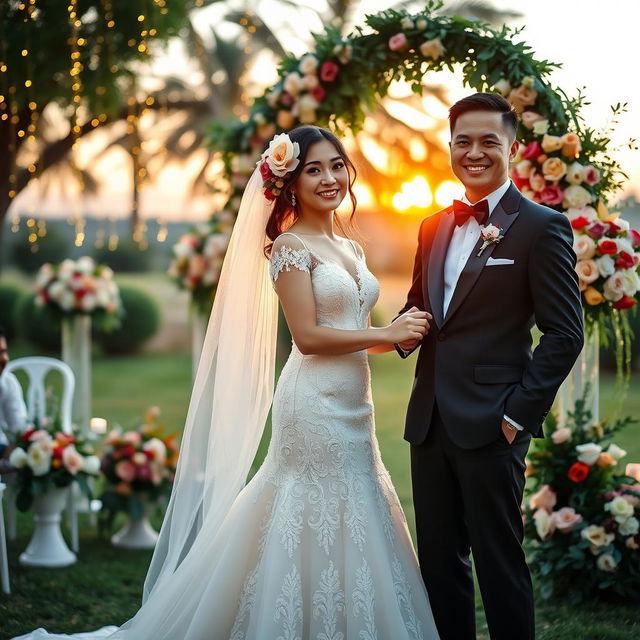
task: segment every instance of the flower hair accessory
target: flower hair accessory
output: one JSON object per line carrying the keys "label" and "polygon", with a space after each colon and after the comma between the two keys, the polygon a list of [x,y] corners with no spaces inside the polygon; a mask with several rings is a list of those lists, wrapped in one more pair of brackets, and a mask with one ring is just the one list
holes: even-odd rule
{"label": "flower hair accessory", "polygon": [[265,198],[272,201],[276,199],[284,186],[286,176],[296,169],[299,163],[300,148],[298,143],[292,141],[288,134],[283,133],[275,136],[269,144],[268,148],[264,151],[258,164],[262,178]]}

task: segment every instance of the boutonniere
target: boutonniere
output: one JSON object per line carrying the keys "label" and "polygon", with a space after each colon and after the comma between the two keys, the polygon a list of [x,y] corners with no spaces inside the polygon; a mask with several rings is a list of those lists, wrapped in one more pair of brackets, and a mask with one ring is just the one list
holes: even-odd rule
{"label": "boutonniere", "polygon": [[484,250],[490,245],[499,243],[504,236],[502,228],[495,225],[490,224],[480,228],[483,243],[475,257],[480,257]]}

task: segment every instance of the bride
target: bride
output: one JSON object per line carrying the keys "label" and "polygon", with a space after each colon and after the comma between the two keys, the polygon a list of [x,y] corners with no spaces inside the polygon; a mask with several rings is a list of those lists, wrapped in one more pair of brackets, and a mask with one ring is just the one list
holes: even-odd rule
{"label": "bride", "polygon": [[[352,187],[355,171],[340,141],[328,130],[307,125],[275,137],[262,157],[245,191],[225,262],[190,403],[175,484],[145,584],[143,603],[137,614],[123,625],[71,636],[46,633],[42,628],[19,638],[26,640],[74,638],[125,640],[283,640],[288,639],[436,640],[438,636],[400,503],[383,464],[375,435],[367,349],[422,337],[428,328],[427,314],[413,309],[384,328],[369,328],[368,318],[380,292],[377,281],[367,268],[361,246],[335,232],[336,208],[348,193],[355,209]],[[272,397],[277,311],[276,290],[293,338],[292,350]],[[266,459],[252,480],[243,489],[272,401],[272,437]]]}

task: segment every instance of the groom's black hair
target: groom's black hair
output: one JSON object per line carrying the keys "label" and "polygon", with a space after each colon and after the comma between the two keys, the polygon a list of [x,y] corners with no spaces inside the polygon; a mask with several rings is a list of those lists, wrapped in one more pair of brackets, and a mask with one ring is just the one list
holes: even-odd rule
{"label": "groom's black hair", "polygon": [[502,120],[504,128],[510,135],[512,139],[515,139],[518,125],[517,115],[509,102],[500,95],[492,93],[476,93],[460,100],[453,105],[449,110],[450,132],[453,132],[456,122],[460,115],[472,111],[494,111],[502,114]]}

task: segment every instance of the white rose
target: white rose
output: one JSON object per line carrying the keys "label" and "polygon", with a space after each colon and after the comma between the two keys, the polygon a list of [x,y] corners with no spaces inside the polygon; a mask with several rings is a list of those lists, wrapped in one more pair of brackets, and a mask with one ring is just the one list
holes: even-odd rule
{"label": "white rose", "polygon": [[147,459],[144,453],[139,451],[137,453],[136,451],[132,457],[132,461],[136,464],[139,465],[143,465],[146,463]]}
{"label": "white rose", "polygon": [[625,287],[625,281],[624,274],[621,272],[617,271],[605,280],[603,287],[603,294],[606,299],[615,302],[621,299],[623,295],[623,291]]}
{"label": "white rose", "polygon": [[44,451],[39,442],[31,444],[27,453],[27,464],[32,469],[34,476],[41,476],[46,474],[50,470],[51,456]]}
{"label": "white rose", "polygon": [[87,256],[82,256],[77,260],[76,265],[76,270],[84,274],[89,275],[95,271],[96,265],[94,261],[91,257]]}
{"label": "white rose", "polygon": [[529,178],[534,168],[530,160],[524,159],[519,162],[515,167],[515,170],[519,177],[524,178]]}
{"label": "white rose", "polygon": [[534,134],[539,135],[545,135],[548,131],[549,126],[549,122],[546,118],[535,122],[532,128]]}
{"label": "white rose", "polygon": [[60,264],[58,268],[58,275],[62,275],[69,276],[75,271],[76,265],[75,261],[68,258],[63,260]]}
{"label": "white rose", "polygon": [[572,185],[565,189],[564,194],[563,206],[570,208],[580,208],[584,207],[593,201],[594,197],[584,187],[577,185]]}
{"label": "white rose", "polygon": [[294,96],[298,95],[302,87],[302,80],[300,75],[296,72],[290,72],[285,78],[283,86],[284,90],[290,94]]}
{"label": "white rose", "polygon": [[104,288],[100,288],[96,293],[96,303],[98,307],[104,308],[108,306],[111,302],[111,296],[108,291],[108,290]]}
{"label": "white rose", "polygon": [[580,260],[587,260],[592,258],[596,251],[596,243],[591,237],[585,234],[574,236],[574,250],[579,261]]}
{"label": "white rose", "polygon": [[152,438],[143,445],[143,450],[150,451],[154,454],[154,461],[160,464],[164,463],[166,459],[166,446],[160,439],[156,438]]}
{"label": "white rose", "polygon": [[551,536],[555,529],[555,523],[550,513],[545,509],[537,509],[533,515],[536,531],[540,539],[544,540]]}
{"label": "white rose", "polygon": [[578,456],[578,460],[588,465],[593,465],[597,460],[602,452],[602,448],[598,445],[594,443],[586,443],[581,445],[577,445],[576,448],[579,454]]}
{"label": "white rose", "polygon": [[500,229],[494,225],[486,225],[482,230],[482,234],[483,238],[488,239],[494,239],[498,238],[500,233]]}
{"label": "white rose", "polygon": [[614,460],[618,461],[627,455],[627,451],[624,450],[612,442],[607,450],[607,452]]}
{"label": "white rose", "polygon": [[616,571],[617,564],[615,560],[611,554],[606,553],[599,556],[596,562],[599,569],[603,571],[610,572]]}
{"label": "white rose", "polygon": [[96,308],[97,304],[97,299],[95,295],[88,292],[82,299],[82,308],[84,311],[91,312]]}
{"label": "white rose", "polygon": [[96,455],[91,455],[84,458],[84,471],[89,474],[94,475],[98,475],[100,471],[100,467],[101,465],[100,460]]}
{"label": "white rose", "polygon": [[620,524],[619,529],[619,533],[624,536],[635,536],[640,530],[640,524],[639,520],[635,517],[631,517]]}
{"label": "white rose", "polygon": [[11,453],[9,457],[9,464],[13,467],[18,469],[23,468],[27,465],[28,461],[28,456],[24,449],[20,448],[15,448]]}
{"label": "white rose", "polygon": [[71,311],[75,306],[75,295],[69,290],[65,289],[59,299],[59,304],[63,310],[67,311]]}
{"label": "white rose", "polygon": [[300,72],[304,75],[310,74],[314,74],[317,72],[318,64],[318,60],[315,56],[311,54],[306,54],[301,60],[298,67]]}
{"label": "white rose", "polygon": [[312,96],[307,94],[300,97],[297,104],[298,108],[298,117],[302,123],[313,123],[316,119],[316,111],[319,105],[318,101]]}
{"label": "white rose", "polygon": [[573,185],[577,185],[581,184],[584,180],[585,170],[583,166],[576,161],[569,166],[565,177],[568,182]]}
{"label": "white rose", "polygon": [[402,29],[405,30],[409,30],[414,28],[414,23],[412,19],[408,17],[404,17],[401,21],[400,24]]}
{"label": "white rose", "polygon": [[598,220],[598,215],[596,210],[591,206],[587,206],[580,208],[570,208],[565,212],[567,216],[571,221],[578,217],[582,217],[586,218],[589,222],[593,222]]}
{"label": "white rose", "polygon": [[595,260],[599,270],[600,274],[604,277],[608,277],[614,274],[615,270],[615,262],[611,256],[606,254]]}
{"label": "white rose", "polygon": [[436,60],[440,58],[444,53],[445,49],[439,37],[426,41],[420,45],[419,49],[421,53],[424,57],[428,57]]}
{"label": "white rose", "polygon": [[581,530],[581,537],[588,541],[592,546],[597,547],[605,546],[611,542],[613,538],[613,534],[607,534],[602,526],[594,525],[590,525]]}
{"label": "white rose", "polygon": [[262,154],[262,159],[266,160],[272,172],[275,176],[282,177],[296,168],[300,162],[298,158],[300,150],[298,142],[293,142],[287,134],[277,134],[269,144],[268,149]]}
{"label": "white rose", "polygon": [[58,280],[52,283],[48,289],[49,297],[55,301],[59,302],[62,296],[66,289],[66,285],[62,282]]}
{"label": "white rose", "polygon": [[635,269],[628,269],[623,272],[623,289],[622,287],[623,294],[628,296],[633,297],[640,288],[640,277]]}
{"label": "white rose", "polygon": [[611,514],[619,524],[623,522],[634,515],[634,507],[626,500],[621,496],[617,496],[611,501],[605,504],[605,510],[611,513]]}
{"label": "white rose", "polygon": [[622,231],[628,232],[630,229],[630,224],[626,219],[618,218],[614,223],[620,227]]}
{"label": "white rose", "polygon": [[317,75],[305,75],[302,79],[302,83],[304,90],[311,91],[319,86],[319,80]]}
{"label": "white rose", "polygon": [[[630,241],[626,238],[622,237],[622,238],[619,237],[615,239],[618,247],[618,252],[624,251],[630,255],[634,255],[634,250],[632,245]],[[615,224],[618,224],[617,220]]]}
{"label": "white rose", "polygon": [[505,98],[510,92],[512,88],[511,84],[506,78],[502,78],[494,85],[494,89],[498,91]]}

